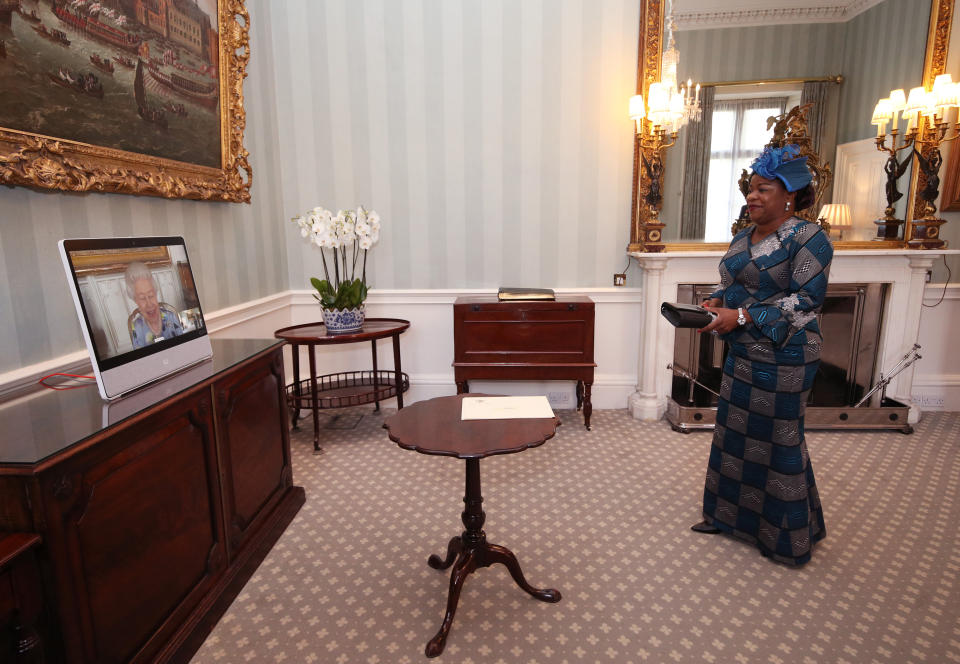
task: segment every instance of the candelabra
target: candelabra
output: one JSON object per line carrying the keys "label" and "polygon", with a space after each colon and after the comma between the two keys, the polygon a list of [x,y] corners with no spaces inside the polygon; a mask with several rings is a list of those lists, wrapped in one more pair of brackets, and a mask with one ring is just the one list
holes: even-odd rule
{"label": "candelabra", "polygon": [[630,101],[630,116],[635,122],[637,140],[642,168],[639,186],[638,200],[643,202],[642,206],[638,203],[637,215],[638,235],[645,251],[662,251],[662,231],[665,225],[658,219],[662,203],[663,157],[666,150],[673,146],[676,142],[680,128],[690,121],[698,121],[700,116],[699,95],[699,84],[694,94],[690,81],[677,92],[673,86],[660,81],[650,84],[648,91],[648,104],[644,104],[642,95],[633,96]]}
{"label": "candelabra", "polygon": [[[928,91],[921,87],[914,87],[907,97],[902,90],[891,91],[890,97],[879,100],[874,112],[872,121],[878,128],[876,143],[878,150],[888,153],[889,157],[884,167],[887,175],[886,195],[887,205],[884,218],[874,222],[878,227],[876,239],[896,239],[904,220],[896,218],[894,204],[903,196],[897,187],[897,181],[903,174],[915,155],[920,170],[917,195],[918,199],[907,245],[913,248],[941,248],[945,243],[939,237],[939,230],[945,220],[937,218],[935,201],[939,194],[939,171],[942,161],[939,146],[960,136],[960,121],[951,125],[946,116],[950,109],[957,107],[960,99],[960,87],[953,82],[949,74],[936,76],[932,90]],[[898,146],[898,116],[900,112],[909,121],[902,142]],[[891,146],[886,145],[885,127],[891,121]],[[907,149],[912,151],[900,161],[897,153]]]}
{"label": "candelabra", "polygon": [[630,116],[636,123],[635,152],[635,172],[638,178],[634,183],[634,202],[630,251],[663,252],[662,233],[664,226],[659,217],[662,202],[663,160],[665,151],[676,142],[679,130],[689,122],[701,119],[700,86],[687,79],[686,85],[678,85],[677,76],[679,55],[673,35],[672,0],[668,0],[668,9],[664,21],[666,39],[659,69],[660,81],[650,76],[645,105],[643,95],[636,95],[630,99]]}
{"label": "candelabra", "polygon": [[662,203],[663,153],[676,143],[679,128],[673,124],[680,117],[669,109],[669,96],[662,87],[662,83],[652,83],[648,95],[650,102],[650,112],[645,112],[643,97],[639,94],[630,99],[630,113],[636,124],[636,132],[642,169],[638,199],[643,202],[642,206],[638,203],[638,223],[640,227],[639,237],[646,251],[659,251],[663,249],[662,240],[662,230],[665,225],[658,219]]}

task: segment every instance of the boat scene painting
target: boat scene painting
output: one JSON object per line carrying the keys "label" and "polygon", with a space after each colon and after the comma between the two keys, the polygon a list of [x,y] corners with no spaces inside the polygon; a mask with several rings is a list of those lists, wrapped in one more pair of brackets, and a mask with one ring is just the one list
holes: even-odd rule
{"label": "boat scene painting", "polygon": [[0,127],[221,169],[219,55],[217,0],[0,0]]}

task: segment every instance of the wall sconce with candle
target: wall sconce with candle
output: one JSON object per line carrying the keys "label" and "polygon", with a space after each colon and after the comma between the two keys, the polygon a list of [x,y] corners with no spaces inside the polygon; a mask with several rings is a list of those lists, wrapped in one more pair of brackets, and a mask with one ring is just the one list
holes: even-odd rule
{"label": "wall sconce with candle", "polygon": [[664,22],[666,36],[664,49],[660,61],[660,80],[650,83],[646,91],[646,100],[640,93],[630,98],[629,113],[635,124],[635,170],[638,174],[634,199],[636,205],[632,221],[637,231],[631,235],[639,239],[639,244],[628,247],[629,251],[663,252],[662,231],[665,225],[659,220],[659,212],[662,206],[663,160],[665,151],[675,144],[680,129],[691,121],[698,121],[702,114],[700,103],[700,85],[688,80],[685,85],[679,85],[677,79],[679,56],[673,36],[672,0],[668,0],[668,10]]}
{"label": "wall sconce with candle", "polygon": [[[890,154],[885,170],[887,174],[887,208],[885,217],[875,222],[878,226],[878,239],[895,239],[904,221],[894,218],[893,203],[902,196],[896,187],[896,181],[903,173],[914,155],[921,172],[921,186],[917,193],[919,201],[907,245],[912,248],[942,248],[946,243],[939,238],[939,230],[945,220],[936,217],[936,200],[939,194],[939,169],[942,163],[939,146],[960,136],[960,121],[950,124],[947,115],[951,109],[960,105],[960,84],[954,83],[949,73],[936,76],[930,92],[923,87],[914,87],[904,100],[903,90],[892,91],[889,98],[879,100],[871,122],[878,126],[877,148]],[[902,145],[897,146],[898,116],[900,112],[908,122]],[[897,152],[912,147],[911,154],[901,162],[897,160]],[[887,122],[891,122],[891,147],[886,146],[885,129]]]}
{"label": "wall sconce with candle", "polygon": [[[891,90],[889,97],[879,100],[874,110],[871,122],[879,128],[876,140],[877,149],[890,154],[884,167],[886,175],[886,196],[887,204],[884,217],[875,221],[878,240],[898,239],[904,220],[895,217],[895,204],[903,195],[897,187],[897,180],[902,176],[912,159],[912,151],[902,160],[898,159],[898,152],[912,147],[916,134],[916,128],[909,125],[902,143],[898,143],[900,115],[907,108],[907,98],[903,89]],[[887,122],[891,123],[891,145],[887,148],[885,131]]]}

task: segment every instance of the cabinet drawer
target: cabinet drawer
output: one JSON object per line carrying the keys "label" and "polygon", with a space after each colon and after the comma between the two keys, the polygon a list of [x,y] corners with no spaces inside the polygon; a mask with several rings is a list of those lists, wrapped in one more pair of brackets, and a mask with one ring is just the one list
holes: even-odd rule
{"label": "cabinet drawer", "polygon": [[[516,356],[534,354],[546,357],[553,356],[562,361],[592,361],[592,353],[587,358],[587,351],[592,349],[592,337],[587,341],[587,327],[583,321],[468,321],[464,322],[465,335],[455,351],[458,360],[471,361],[482,361],[477,355],[511,355]],[[501,357],[496,361],[505,361]]]}

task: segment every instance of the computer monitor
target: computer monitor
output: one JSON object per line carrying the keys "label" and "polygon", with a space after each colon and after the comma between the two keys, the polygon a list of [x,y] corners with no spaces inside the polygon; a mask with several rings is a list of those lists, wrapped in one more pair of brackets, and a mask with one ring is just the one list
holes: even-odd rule
{"label": "computer monitor", "polygon": [[59,249],[101,396],[110,400],[211,357],[212,351],[183,237],[129,237],[123,238],[61,239]]}

